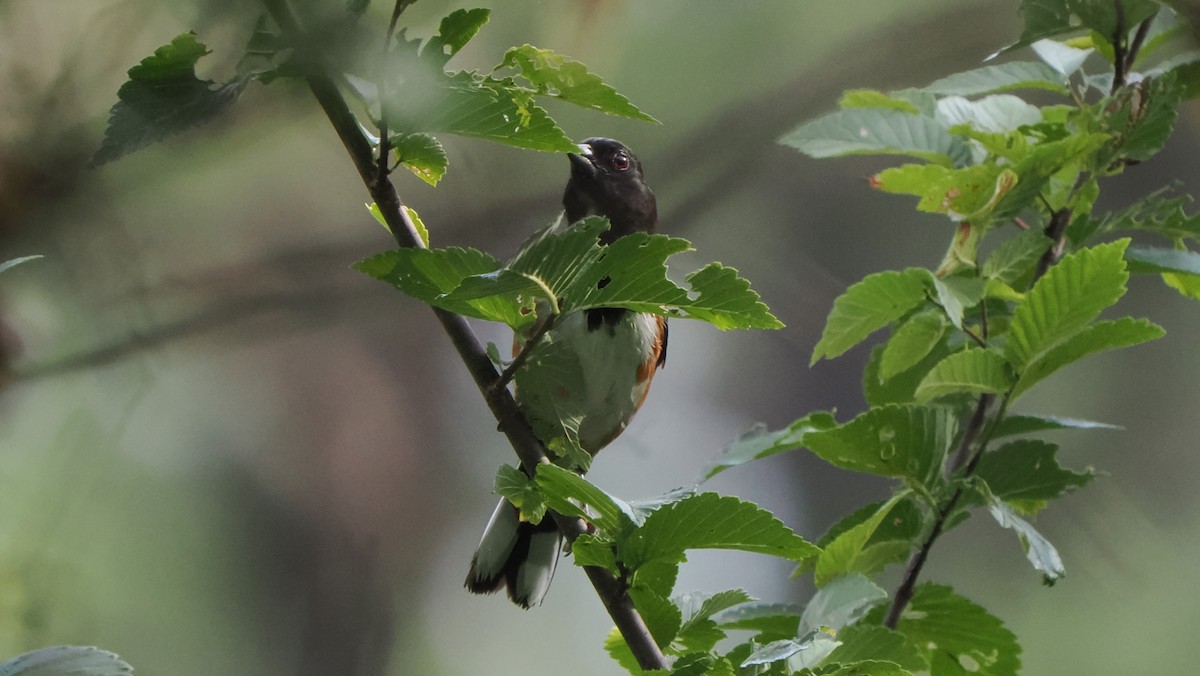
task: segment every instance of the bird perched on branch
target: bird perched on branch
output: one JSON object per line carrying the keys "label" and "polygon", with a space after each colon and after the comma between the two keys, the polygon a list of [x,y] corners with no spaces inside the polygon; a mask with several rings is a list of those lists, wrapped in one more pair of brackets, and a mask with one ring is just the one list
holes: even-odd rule
{"label": "bird perched on branch", "polygon": [[[618,436],[642,405],[656,370],[666,362],[667,326],[665,317],[618,308],[597,308],[566,315],[553,326],[548,336],[560,351],[578,362],[578,381],[555,383],[555,392],[574,410],[582,413],[578,433],[579,445],[592,456]],[[580,152],[569,154],[571,173],[563,198],[565,224],[569,227],[587,216],[605,216],[612,226],[599,237],[602,245],[636,232],[653,232],[657,222],[656,197],[644,183],[641,163],[624,144],[608,138],[590,138],[579,144]],[[536,525],[522,519],[518,509],[502,497],[488,523],[470,567],[465,586],[473,593],[493,593],[505,587],[511,600],[525,609],[541,603],[549,587],[562,547],[562,536],[548,516]],[[535,410],[540,404],[522,400],[518,390],[517,400],[530,420],[555,418],[557,410]],[[536,359],[524,365],[525,369],[539,369]]]}

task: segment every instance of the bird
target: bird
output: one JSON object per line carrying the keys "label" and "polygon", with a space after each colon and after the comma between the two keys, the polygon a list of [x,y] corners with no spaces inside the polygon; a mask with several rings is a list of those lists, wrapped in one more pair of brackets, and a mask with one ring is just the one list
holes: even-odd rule
{"label": "bird", "polygon": [[[622,433],[644,401],[656,371],[665,365],[668,332],[666,317],[619,308],[594,308],[566,315],[556,321],[548,336],[558,348],[578,361],[578,382],[557,382],[555,390],[583,414],[577,435],[580,446],[593,456]],[[645,182],[641,162],[622,142],[597,136],[580,142],[578,153],[569,153],[570,175],[562,199],[564,210],[560,223],[570,227],[588,216],[604,216],[611,226],[599,236],[599,244],[606,245],[635,232],[653,233],[658,223],[656,198]],[[548,516],[535,525],[523,519],[518,509],[502,497],[485,528],[464,584],[471,593],[487,594],[506,589],[511,602],[526,609],[541,604],[548,590],[563,546],[562,536]],[[520,387],[516,393],[517,402],[531,422],[540,418],[555,419],[555,410],[539,410],[532,402],[522,402]],[[539,369],[537,360],[528,361],[524,369]],[[518,349],[528,335],[515,338]]]}

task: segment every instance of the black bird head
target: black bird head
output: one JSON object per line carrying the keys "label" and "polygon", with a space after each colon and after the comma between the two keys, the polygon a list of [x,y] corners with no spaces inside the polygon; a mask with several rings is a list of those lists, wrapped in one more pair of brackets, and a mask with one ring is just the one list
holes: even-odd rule
{"label": "black bird head", "polygon": [[606,138],[589,138],[579,144],[580,154],[567,154],[571,164],[571,177],[566,187],[563,199],[567,222],[573,223],[589,215],[607,216],[612,227],[601,236],[601,242],[607,244],[624,235],[640,231],[653,232],[657,221],[656,197],[644,183],[641,164],[629,149],[618,141]]}

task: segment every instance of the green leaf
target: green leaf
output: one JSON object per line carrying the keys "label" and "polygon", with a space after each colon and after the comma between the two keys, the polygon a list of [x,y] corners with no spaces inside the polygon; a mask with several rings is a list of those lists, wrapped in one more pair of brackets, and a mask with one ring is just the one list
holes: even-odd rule
{"label": "green leaf", "polygon": [[1173,131],[1184,92],[1172,73],[1156,78],[1149,78],[1124,88],[1109,100],[1102,102],[1106,126],[1113,137],[1113,152],[1130,161],[1145,161],[1160,151]]}
{"label": "green leaf", "polygon": [[999,280],[1011,286],[1031,273],[1037,262],[1053,243],[1041,230],[1031,228],[1007,239],[989,256],[982,266],[981,273],[986,278]]}
{"label": "green leaf", "polygon": [[571,552],[575,565],[582,567],[591,566],[600,567],[616,575],[620,575],[621,571],[617,563],[616,557],[612,542],[589,533],[584,533],[579,535],[571,545]]}
{"label": "green leaf", "polygon": [[1029,560],[1036,570],[1042,573],[1044,582],[1048,585],[1052,585],[1065,574],[1065,567],[1056,548],[1047,540],[1030,524],[1015,513],[1012,508],[1000,501],[993,499],[988,502],[988,511],[1002,527],[1014,530],[1017,534]]}
{"label": "green leaf", "polygon": [[950,165],[966,165],[970,160],[970,148],[960,139],[950,134],[945,126],[930,117],[911,114],[903,111],[872,108],[851,108],[832,113],[802,125],[782,137],[779,142],[815,158],[868,154],[913,156],[935,163]]}
{"label": "green leaf", "polygon": [[661,648],[666,648],[674,639],[682,626],[682,618],[680,610],[671,601],[652,590],[634,585],[628,589],[629,594],[657,645]]}
{"label": "green leaf", "polygon": [[834,429],[813,431],[807,435],[805,442],[809,449],[828,462],[840,468],[884,476],[904,476],[923,483],[939,471],[946,451],[954,434],[955,422],[946,409],[909,405],[892,405],[870,409],[852,420]]}
{"label": "green leaf", "polygon": [[1017,397],[1038,382],[1061,368],[1091,354],[1132,346],[1160,338],[1166,333],[1161,327],[1145,319],[1126,318],[1116,320],[1099,322],[1077,333],[1030,361],[1022,371],[1012,392],[1012,398]]}
{"label": "green leaf", "polygon": [[280,77],[301,77],[303,73],[299,66],[293,61],[294,50],[280,33],[268,15],[263,13],[259,18],[251,35],[244,49],[244,53],[236,67],[239,79],[244,82],[252,80],[267,84]]}
{"label": "green leaf", "polygon": [[977,69],[948,76],[939,80],[921,89],[939,96],[955,95],[960,96],[975,96],[1022,89],[1041,89],[1063,94],[1068,93],[1066,76],[1047,64],[1030,61],[1015,61],[1002,64],[985,66]]}
{"label": "green leaf", "polygon": [[819,549],[794,533],[770,512],[736,498],[709,493],[700,493],[666,506],[650,514],[643,525],[621,544],[619,555],[629,568],[634,569],[654,560],[680,561],[686,549],[733,549],[771,555],[795,561],[800,561],[818,554]]}
{"label": "green leaf", "polygon": [[1051,500],[1090,483],[1095,477],[1093,471],[1075,472],[1061,467],[1056,457],[1058,446],[1044,441],[1031,439],[1012,442],[981,456],[975,475],[985,481],[991,492],[997,498],[1012,503],[1026,503]]}
{"label": "green leaf", "polygon": [[634,106],[629,100],[603,81],[600,77],[590,72],[584,64],[547,49],[540,49],[527,44],[508,50],[499,68],[516,68],[538,94],[552,96],[577,105],[609,114],[658,123],[655,119]]}
{"label": "green leaf", "polygon": [[382,253],[354,264],[354,269],[391,284],[406,294],[424,302],[455,313],[486,320],[503,322],[516,328],[532,321],[533,299],[523,306],[517,306],[505,299],[490,297],[455,300],[449,299],[444,296],[454,290],[465,277],[494,271],[501,267],[500,262],[486,253],[473,249],[452,247],[440,249],[401,249]]}
{"label": "green leaf", "polygon": [[638,661],[625,641],[623,636],[618,628],[614,627],[605,639],[604,646],[610,657],[633,676],[642,676],[647,673],[641,669]]}
{"label": "green leaf", "polygon": [[753,653],[742,662],[740,666],[744,668],[748,666],[769,664],[787,659],[812,645],[807,646],[792,640],[777,640],[758,647]]}
{"label": "green leaf", "polygon": [[1041,109],[1013,95],[1005,94],[993,94],[974,101],[961,96],[950,96],[940,99],[937,104],[936,117],[950,128],[952,133],[959,133],[962,125],[967,125],[973,129],[988,133],[1010,133],[1042,123],[1043,117]]}
{"label": "green leaf", "polygon": [[228,109],[240,95],[245,82],[237,81],[219,85],[210,80],[199,80],[195,74],[195,66],[199,58],[210,52],[191,32],[178,36],[128,71],[129,79],[118,90],[119,101],[112,107],[103,141],[91,160],[92,167],[100,165],[207,121]]}
{"label": "green leaf", "polygon": [[711,617],[718,613],[753,600],[746,592],[740,589],[735,589],[715,593],[691,592],[672,597],[672,602],[681,610],[683,622],[674,641],[688,651],[709,652],[726,634]]}
{"label": "green leaf", "polygon": [[539,524],[546,512],[547,507],[536,485],[523,471],[516,467],[508,465],[501,465],[498,469],[494,482],[494,491],[505,498],[520,510],[523,517],[534,525]]}
{"label": "green leaf", "polygon": [[768,307],[760,301],[760,296],[750,288],[749,282],[737,275],[737,270],[718,263],[711,263],[703,268],[688,275],[686,279],[696,296],[685,305],[677,305],[683,316],[703,320],[723,330],[738,328],[753,328],[776,329],[781,328],[785,325],[771,314]]}
{"label": "green leaf", "polygon": [[855,89],[844,92],[838,106],[844,109],[851,108],[875,108],[893,110],[915,114],[921,114],[920,109],[911,102],[902,98],[895,98],[877,90],[867,89]]}
{"label": "green leaf", "polygon": [[[429,39],[422,49],[422,55],[439,58],[442,64],[459,51],[470,41],[489,20],[491,10],[482,8],[473,9],[458,9],[442,19],[439,26],[438,34]],[[433,52],[439,53],[434,56]]]}
{"label": "green leaf", "polygon": [[786,636],[793,636],[797,634],[799,619],[802,609],[794,604],[768,603],[747,603],[725,611],[713,618],[720,627],[731,630],[748,630],[771,636],[779,635]]}
{"label": "green leaf", "polygon": [[899,494],[878,506],[872,514],[855,525],[841,532],[826,545],[818,557],[814,571],[814,582],[819,588],[838,578],[851,573],[866,573],[873,566],[862,556],[872,538],[896,505],[905,498],[906,494]]}
{"label": "green leaf", "polygon": [[914,366],[887,380],[880,378],[880,368],[881,356],[885,346],[877,346],[872,352],[864,370],[862,386],[865,397],[870,406],[877,407],[892,404],[906,404],[914,402],[916,388],[929,370],[952,352],[949,346],[949,339],[953,335],[948,333],[934,347],[932,351]]}
{"label": "green leaf", "polygon": [[1031,45],[1036,54],[1047,64],[1064,77],[1069,77],[1079,70],[1086,60],[1095,50],[1077,48],[1049,39],[1044,39],[1036,42]]}
{"label": "green leaf", "polygon": [[45,257],[41,255],[31,255],[29,256],[19,257],[0,262],[0,274],[19,265],[38,259]]}
{"label": "green leaf", "polygon": [[731,444],[722,449],[721,453],[705,470],[702,476],[703,482],[725,470],[745,463],[803,447],[805,435],[812,431],[820,429],[829,429],[837,425],[831,414],[824,412],[814,412],[794,422],[786,428],[774,431],[768,431],[762,426],[753,428]]}
{"label": "green leaf", "polygon": [[1124,293],[1128,275],[1123,256],[1129,240],[1125,239],[1078,251],[1065,257],[1038,281],[1013,312],[1005,355],[1022,372],[1032,362],[1092,322],[1102,310],[1114,304]]}
{"label": "green leaf", "polygon": [[820,340],[814,349],[810,366],[822,358],[832,359],[842,354],[865,339],[871,334],[903,316],[926,300],[927,270],[911,268],[904,271],[886,271],[870,275],[851,286],[835,300]]}
{"label": "green leaf", "polygon": [[[636,524],[633,511],[627,504],[592,484],[576,473],[549,463],[538,466],[535,481],[549,507],[560,514],[585,518],[606,533],[616,536]],[[571,501],[578,502],[591,508],[593,514],[586,513]]]}
{"label": "green leaf", "polygon": [[931,311],[916,314],[897,327],[892,336],[885,345],[879,364],[881,379],[887,380],[913,367],[930,354],[945,334],[948,325],[944,313]]}
{"label": "green leaf", "polygon": [[[960,674],[965,672],[985,676],[1015,676],[1020,670],[1020,648],[1015,637],[1002,623],[983,608],[955,594],[950,587],[928,583],[918,586],[911,602],[900,618],[897,629],[919,648],[930,664],[932,674]],[[874,624],[881,624],[885,608],[880,607],[872,611],[863,622]]]}
{"label": "green leaf", "polygon": [[914,672],[904,668],[890,661],[882,660],[867,660],[851,664],[837,664],[830,658],[826,660],[833,666],[829,669],[821,670],[820,676],[914,676]]}
{"label": "green leaf", "polygon": [[1176,249],[1140,247],[1131,247],[1125,253],[1125,259],[1128,264],[1128,268],[1131,273],[1160,273],[1169,272],[1196,275],[1200,275],[1200,254],[1191,251]]}
{"label": "green leaf", "polygon": [[419,178],[435,187],[447,172],[448,160],[444,149],[437,139],[427,134],[415,133],[392,137],[391,143],[398,162],[406,167]]}
{"label": "green leaf", "polygon": [[560,231],[550,228],[537,235],[501,272],[465,278],[455,290],[445,296],[445,300],[457,301],[496,297],[498,302],[520,303],[536,295],[548,300],[562,314],[596,308],[617,308],[705,320],[721,328],[779,328],[783,325],[772,316],[746,281],[738,277],[735,270],[713,263],[687,277],[693,295],[667,278],[666,258],[674,254],[690,250],[690,244],[684,239],[638,233],[622,237],[608,245],[600,245],[598,235],[609,226],[606,219],[593,216]]}
{"label": "green leaf", "polygon": [[844,627],[854,624],[871,608],[888,597],[888,593],[859,573],[850,573],[829,581],[818,589],[805,608],[799,624],[799,635],[803,636],[814,631],[832,630],[835,635]]}
{"label": "green leaf", "polygon": [[965,310],[976,306],[983,298],[985,287],[982,281],[972,276],[953,276],[941,277],[926,271],[928,284],[933,288],[937,301],[941,305],[946,316],[954,327],[961,330]]}
{"label": "green leaf", "polygon": [[95,647],[71,646],[54,646],[25,653],[0,664],[0,676],[56,676],[67,675],[90,676],[121,676],[133,673],[133,668],[114,654]]}
{"label": "green leaf", "polygon": [[957,169],[931,164],[907,164],[885,170],[876,175],[872,185],[886,192],[913,195],[921,198],[917,207],[921,211],[945,214],[954,221],[974,220],[992,209],[1017,182],[1017,175],[1010,169],[994,164],[979,164]]}
{"label": "green leaf", "polygon": [[[1185,207],[1193,201],[1190,195],[1170,195],[1176,189],[1170,186],[1156,191],[1119,212],[1110,212],[1097,222],[1088,224],[1095,234],[1118,232],[1133,230],[1152,232],[1173,241],[1178,241],[1200,237],[1200,213],[1189,216],[1185,211]],[[1081,242],[1080,233],[1076,233],[1071,236],[1073,242]]]}
{"label": "green leaf", "polygon": [[968,349],[949,356],[940,362],[926,376],[918,386],[915,395],[919,403],[950,394],[963,393],[977,394],[990,393],[996,394],[1004,392],[1012,386],[1013,380],[1007,361],[999,354],[991,350],[981,349]]}
{"label": "green leaf", "polygon": [[1123,427],[1106,423],[1079,419],[1048,416],[1026,415],[1008,415],[998,424],[992,434],[993,438],[1008,436],[1018,436],[1038,432],[1068,429],[1091,430],[1099,429],[1108,430],[1123,430]]}
{"label": "green leaf", "polygon": [[929,662],[908,638],[898,632],[883,627],[860,622],[838,632],[838,639],[843,643],[828,656],[828,663],[850,664],[867,660],[888,662],[914,673],[929,672]]}

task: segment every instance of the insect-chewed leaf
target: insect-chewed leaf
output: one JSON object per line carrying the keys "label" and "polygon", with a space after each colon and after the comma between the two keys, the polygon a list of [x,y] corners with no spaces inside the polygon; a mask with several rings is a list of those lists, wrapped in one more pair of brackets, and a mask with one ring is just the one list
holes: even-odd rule
{"label": "insect-chewed leaf", "polygon": [[449,163],[444,149],[437,139],[427,134],[413,133],[398,136],[392,139],[392,144],[398,162],[403,165],[428,184],[435,186],[445,175]]}
{"label": "insect-chewed leaf", "polygon": [[[1020,647],[1014,634],[982,607],[956,594],[950,587],[928,583],[918,586],[911,602],[900,618],[897,630],[919,648],[931,665],[931,673],[970,673],[985,676],[1015,676],[1020,670]],[[869,624],[881,624],[885,609],[878,606],[869,613],[863,623]]]}
{"label": "insect-chewed leaf", "polygon": [[873,333],[906,314],[925,300],[928,271],[916,267],[901,271],[886,271],[870,275],[849,287],[834,303],[820,340],[814,349],[810,365],[822,358],[837,357],[856,345]]}
{"label": "insect-chewed leaf", "polygon": [[627,566],[634,569],[657,559],[678,561],[687,549],[734,549],[771,555],[795,561],[803,560],[819,553],[819,549],[796,534],[771,513],[751,503],[713,493],[700,493],[666,506],[650,514],[642,525],[621,545],[620,556]]}
{"label": "insect-chewed leaf", "polygon": [[427,41],[422,50],[422,55],[437,60],[443,64],[467,44],[489,20],[491,10],[483,7],[473,9],[458,9],[441,20],[438,33]]}
{"label": "insect-chewed leaf", "polygon": [[966,165],[970,160],[970,148],[963,140],[950,134],[945,125],[930,117],[892,109],[866,108],[851,108],[838,111],[804,124],[780,138],[780,142],[815,158],[868,154],[889,155],[906,155],[945,165]]}
{"label": "insect-chewed leaf", "polygon": [[90,162],[93,166],[103,164],[206,121],[227,109],[241,93],[244,83],[238,80],[220,86],[210,80],[199,80],[195,74],[195,63],[210,50],[191,33],[178,35],[170,44],[161,47],[128,71],[129,80],[118,89],[119,101],[112,108],[102,143]]}
{"label": "insect-chewed leaf", "polygon": [[1123,256],[1129,240],[1124,239],[1078,251],[1065,257],[1038,281],[1014,311],[1006,348],[1006,356],[1020,372],[1035,359],[1087,326],[1106,308],[1112,305],[1125,293],[1128,276]]}
{"label": "insect-chewed leaf", "polygon": [[828,656],[829,663],[852,664],[867,660],[887,662],[896,665],[910,673],[929,673],[929,661],[921,653],[914,643],[902,634],[884,627],[862,623],[857,623],[838,632],[838,639],[843,643]]}
{"label": "insect-chewed leaf", "polygon": [[981,457],[975,475],[986,482],[992,495],[1001,500],[1024,504],[1030,504],[1053,499],[1087,484],[1095,477],[1091,471],[1077,472],[1061,467],[1056,456],[1058,446],[1045,441],[1028,439],[1011,442]]}
{"label": "insect-chewed leaf", "polygon": [[541,49],[528,44],[509,49],[498,68],[513,68],[541,94],[553,96],[577,105],[610,114],[651,122],[658,121],[639,109],[596,75],[590,72],[584,64],[547,49]]}

